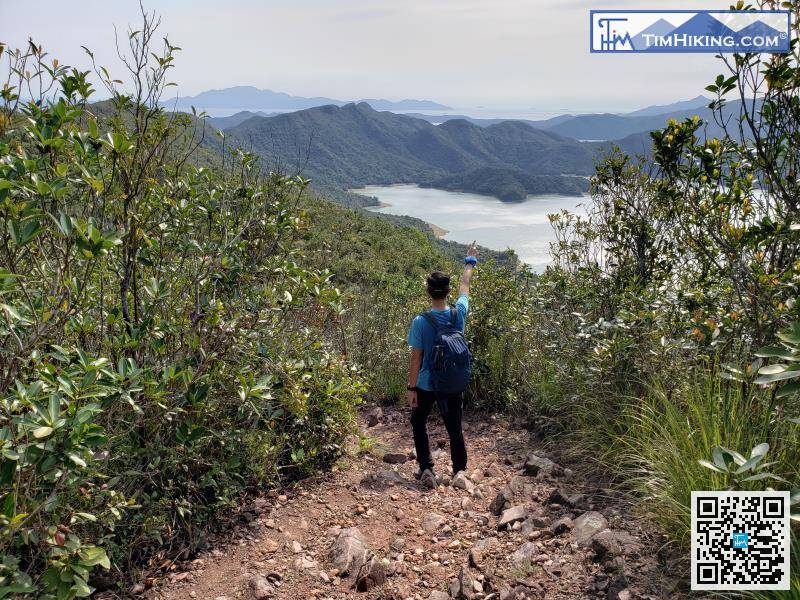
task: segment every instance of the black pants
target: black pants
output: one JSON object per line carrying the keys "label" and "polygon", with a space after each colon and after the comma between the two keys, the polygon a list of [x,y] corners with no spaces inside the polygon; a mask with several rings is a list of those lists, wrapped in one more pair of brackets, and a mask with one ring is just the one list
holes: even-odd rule
{"label": "black pants", "polygon": [[437,395],[443,421],[449,436],[452,465],[454,474],[467,468],[467,454],[462,429],[462,394],[437,394],[431,391],[419,390],[417,394],[418,404],[411,412],[411,421],[418,462],[421,470],[432,469],[434,465],[431,455],[426,425],[428,417],[433,407],[437,402]]}

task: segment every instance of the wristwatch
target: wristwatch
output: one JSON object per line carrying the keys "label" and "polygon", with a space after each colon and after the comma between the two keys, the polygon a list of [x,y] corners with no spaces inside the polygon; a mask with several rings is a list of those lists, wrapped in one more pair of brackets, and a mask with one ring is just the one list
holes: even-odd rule
{"label": "wristwatch", "polygon": [[474,266],[478,264],[478,259],[474,256],[467,256],[463,259],[465,264],[470,264]]}
{"label": "wristwatch", "polygon": [[407,390],[410,391],[418,391],[418,390],[417,386],[413,386],[407,385]]}

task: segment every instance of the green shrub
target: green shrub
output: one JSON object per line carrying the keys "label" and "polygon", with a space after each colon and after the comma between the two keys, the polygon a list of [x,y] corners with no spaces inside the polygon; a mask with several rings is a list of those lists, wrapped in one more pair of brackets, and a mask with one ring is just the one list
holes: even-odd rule
{"label": "green shrub", "polygon": [[[162,55],[149,54],[153,23],[146,18],[143,29],[129,37],[136,70],[132,95],[122,94],[107,80],[112,100],[91,106],[87,74],[48,60],[38,47],[12,54],[12,81],[4,88],[0,136],[0,392],[0,597],[27,592],[46,599],[89,596],[94,570],[114,568],[117,576],[164,545],[194,545],[206,524],[240,495],[326,467],[339,456],[343,439],[353,430],[354,410],[366,390],[363,376],[343,354],[329,332],[341,312],[341,295],[327,270],[310,268],[298,241],[309,220],[297,203],[308,182],[279,175],[263,176],[254,158],[237,152],[224,171],[191,166],[200,159],[221,162],[197,152],[202,120],[165,112],[158,103],[176,49],[165,42]],[[31,79],[32,89],[53,90],[33,104],[17,96]]]}

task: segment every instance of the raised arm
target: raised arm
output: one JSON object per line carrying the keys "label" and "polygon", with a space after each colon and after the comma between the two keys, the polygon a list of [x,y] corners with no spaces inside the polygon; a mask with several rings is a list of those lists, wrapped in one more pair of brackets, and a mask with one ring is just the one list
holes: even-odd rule
{"label": "raised arm", "polygon": [[[470,282],[474,269],[475,265],[470,262],[465,262],[464,269],[460,280],[459,289],[459,296],[464,295],[469,296],[470,286]],[[474,240],[468,251],[468,257],[472,257],[477,258],[477,248]]]}

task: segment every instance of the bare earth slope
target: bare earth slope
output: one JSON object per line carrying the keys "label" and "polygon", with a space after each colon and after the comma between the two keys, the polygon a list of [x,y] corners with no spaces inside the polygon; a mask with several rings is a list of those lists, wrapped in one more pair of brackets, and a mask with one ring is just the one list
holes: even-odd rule
{"label": "bare earth slope", "polygon": [[[412,446],[406,411],[393,409],[369,414],[362,425],[371,449],[351,456],[330,473],[258,501],[242,510],[241,527],[227,544],[213,548],[199,558],[176,566],[163,581],[145,592],[147,597],[171,599],[306,598],[420,599],[589,598],[680,598],[680,585],[661,538],[644,523],[631,515],[618,493],[590,481],[577,465],[560,465],[533,440],[529,432],[511,427],[506,421],[481,417],[467,420],[465,428],[470,454],[469,481],[458,482],[468,490],[445,483],[434,490],[426,489],[413,479]],[[446,473],[449,460],[446,435],[435,414],[431,419],[431,440],[439,473]]]}

